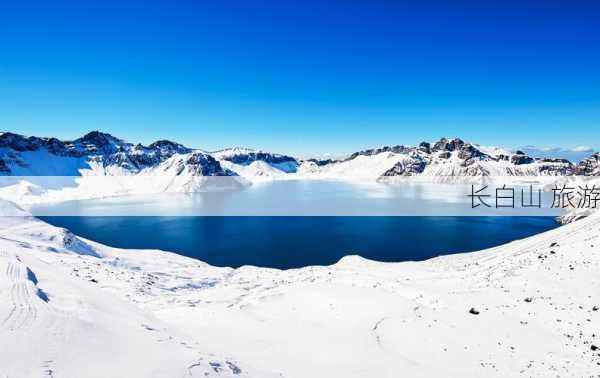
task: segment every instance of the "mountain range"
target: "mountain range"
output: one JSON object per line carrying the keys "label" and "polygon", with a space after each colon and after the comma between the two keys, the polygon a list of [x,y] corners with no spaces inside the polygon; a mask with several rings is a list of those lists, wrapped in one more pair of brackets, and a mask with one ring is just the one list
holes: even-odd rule
{"label": "mountain range", "polygon": [[[190,148],[172,141],[160,140],[147,145],[129,143],[107,133],[93,131],[76,140],[64,141],[50,137],[25,136],[9,132],[0,133],[0,176],[4,179],[0,194],[38,194],[50,188],[31,177],[51,177],[83,178],[74,182],[68,179],[68,184],[55,184],[52,189],[76,186],[87,189],[88,198],[91,190],[98,196],[113,195],[122,193],[187,192],[226,187],[243,187],[256,182],[281,179],[317,179],[372,180],[391,182],[410,180],[432,180],[438,182],[461,182],[471,177],[510,176],[570,176],[575,175],[600,176],[600,154],[596,153],[578,163],[562,159],[529,156],[523,152],[483,146],[458,139],[443,138],[433,143],[423,142],[416,146],[395,145],[355,152],[344,159],[298,159],[291,156],[238,147],[211,152]],[[29,176],[26,181],[16,181],[15,177]],[[98,177],[104,178],[103,185],[98,184]]]}

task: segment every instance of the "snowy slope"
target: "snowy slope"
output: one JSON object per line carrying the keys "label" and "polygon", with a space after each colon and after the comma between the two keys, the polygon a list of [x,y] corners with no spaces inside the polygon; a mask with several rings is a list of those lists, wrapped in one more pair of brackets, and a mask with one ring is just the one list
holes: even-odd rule
{"label": "snowy slope", "polygon": [[[446,256],[419,263],[379,263],[351,256],[330,267],[312,267],[285,271],[248,267],[238,269],[216,268],[195,260],[164,252],[114,249],[77,238],[71,234],[29,217],[0,217],[0,348],[0,363],[6,376],[201,376],[205,373],[232,375],[240,371],[248,376],[265,377],[269,371],[284,377],[419,377],[594,376],[600,363],[598,326],[600,322],[600,216],[595,215],[540,235],[481,252]],[[1,211],[17,213],[22,211],[4,202]]]}
{"label": "snowy slope", "polygon": [[285,173],[294,173],[299,165],[298,161],[294,158],[290,156],[265,152],[264,151],[245,148],[237,147],[213,152],[210,154],[222,163],[227,162],[233,163],[237,167],[242,167],[250,165],[253,163],[261,162],[265,165]]}
{"label": "snowy slope", "polygon": [[254,161],[246,165],[233,163],[225,160],[221,161],[221,165],[225,168],[234,172],[249,182],[256,183],[267,181],[288,179],[292,177],[285,171],[277,168],[271,164],[260,160]]}
{"label": "snowy slope", "polygon": [[387,171],[391,169],[398,163],[407,159],[405,155],[388,152],[384,152],[379,154],[371,156],[358,156],[353,159],[341,162],[319,166],[313,162],[308,161],[303,163],[299,168],[297,175],[300,178],[315,179],[350,179],[375,181]]}
{"label": "snowy slope", "polygon": [[[66,230],[55,228],[33,218],[17,216],[3,219],[0,240],[0,368],[3,377],[38,377],[42,376],[65,377],[149,377],[272,376],[267,372],[248,371],[233,359],[216,356],[179,330],[160,320],[151,311],[145,311],[132,300],[142,288],[129,285],[131,293],[124,297],[116,295],[93,278],[95,269],[115,273],[108,260],[99,256],[102,251],[75,237]],[[0,207],[2,215],[19,213],[23,211],[2,200]],[[124,281],[132,278],[123,276]]]}

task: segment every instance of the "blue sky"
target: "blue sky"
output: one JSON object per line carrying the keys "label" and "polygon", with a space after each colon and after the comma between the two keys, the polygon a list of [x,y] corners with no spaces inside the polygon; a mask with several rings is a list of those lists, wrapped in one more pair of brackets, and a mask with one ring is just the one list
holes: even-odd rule
{"label": "blue sky", "polygon": [[53,2],[22,2],[0,5],[0,129],[27,134],[73,138],[96,128],[132,141],[148,143],[159,138],[173,139],[190,146],[211,149],[240,145],[298,154],[341,153],[387,144],[412,144],[445,136],[458,136],[475,142],[513,147],[528,145],[555,147],[600,146],[600,6],[591,1],[501,2],[469,1],[406,2],[398,1],[225,1],[70,2],[57,0]]}

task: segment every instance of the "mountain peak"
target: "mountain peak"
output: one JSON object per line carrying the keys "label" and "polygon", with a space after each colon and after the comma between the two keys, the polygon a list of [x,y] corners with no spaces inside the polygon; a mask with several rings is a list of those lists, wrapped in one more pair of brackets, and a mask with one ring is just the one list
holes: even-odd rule
{"label": "mountain peak", "polygon": [[465,145],[464,141],[458,138],[449,139],[444,137],[434,144],[432,151],[454,151],[461,148]]}
{"label": "mountain peak", "polygon": [[152,149],[159,149],[169,152],[186,153],[190,153],[191,149],[181,144],[168,140],[158,140],[147,146]]}
{"label": "mountain peak", "polygon": [[96,145],[97,146],[104,146],[110,144],[117,144],[122,142],[122,140],[115,137],[107,133],[105,133],[95,130],[86,134],[82,137],[76,140],[76,142],[82,142]]}

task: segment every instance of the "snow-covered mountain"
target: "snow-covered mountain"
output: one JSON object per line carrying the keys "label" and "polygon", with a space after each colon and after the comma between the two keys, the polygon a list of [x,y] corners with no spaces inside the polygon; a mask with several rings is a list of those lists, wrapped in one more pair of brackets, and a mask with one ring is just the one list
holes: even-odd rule
{"label": "snow-covered mountain", "polygon": [[[9,198],[15,199],[10,194],[22,192],[30,197],[43,196],[44,200],[86,198],[139,193],[176,192],[190,192],[218,188],[242,187],[250,184],[233,171],[224,168],[214,156],[203,151],[188,148],[180,144],[162,139],[147,146],[129,143],[108,134],[95,131],[73,141],[61,141],[55,138],[26,137],[11,133],[0,133],[0,172],[4,177],[2,192]],[[10,179],[15,176],[24,178],[16,182]]]}
{"label": "snow-covered mountain", "polygon": [[600,153],[596,152],[591,156],[585,159],[580,162],[575,170],[576,174],[583,175],[596,176],[600,176]]}
{"label": "snow-covered mountain", "polygon": [[572,175],[584,172],[566,159],[550,159],[529,157],[519,150],[513,153],[497,148],[485,147],[465,142],[460,139],[442,139],[433,144],[424,141],[415,147],[401,145],[367,150],[354,153],[344,160],[327,162],[308,161],[299,169],[304,175],[337,178],[341,178],[353,175],[360,178],[384,181],[405,181],[432,180],[438,182],[462,182],[474,176],[482,177],[531,176],[547,176]]}
{"label": "snow-covered mountain", "polygon": [[[600,174],[598,152],[576,165],[567,160],[531,157],[520,151],[511,152],[497,147],[487,147],[469,143],[459,139],[441,139],[434,143],[423,142],[416,146],[390,146],[356,152],[344,159],[335,160],[297,159],[291,156],[238,147],[212,152],[189,148],[169,140],[160,140],[146,146],[126,142],[109,134],[93,131],[73,141],[61,141],[55,138],[28,137],[8,132],[0,135],[0,196],[21,202],[25,196],[30,201],[93,198],[129,194],[168,192],[186,193],[212,189],[239,188],[262,181],[290,179],[326,179],[382,181],[389,183],[411,181],[428,181],[452,183],[462,183],[483,177],[538,177]],[[54,177],[43,180],[34,177]]]}
{"label": "snow-covered mountain", "polygon": [[220,161],[221,165],[234,172],[251,182],[257,182],[283,179],[290,174],[296,173],[300,162],[291,156],[270,153],[258,150],[236,147],[217,151],[211,154]]}

